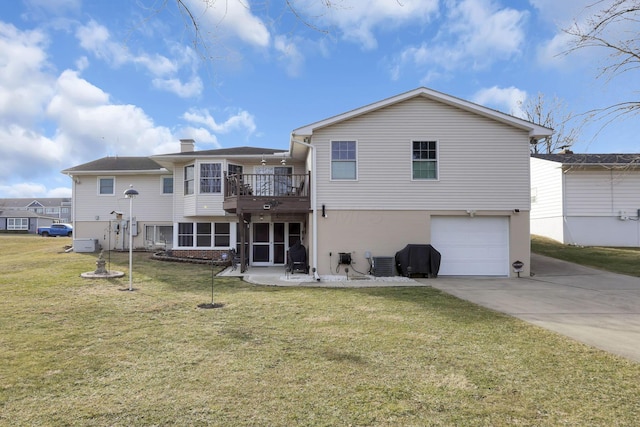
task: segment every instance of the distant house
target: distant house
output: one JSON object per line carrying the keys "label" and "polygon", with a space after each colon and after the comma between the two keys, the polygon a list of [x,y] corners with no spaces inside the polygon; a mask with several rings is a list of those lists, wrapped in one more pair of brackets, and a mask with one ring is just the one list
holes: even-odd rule
{"label": "distant house", "polygon": [[22,232],[32,234],[36,233],[38,227],[46,227],[55,222],[59,222],[57,218],[49,217],[35,213],[29,210],[7,210],[0,207],[0,232]]}
{"label": "distant house", "polygon": [[56,222],[67,223],[72,223],[72,205],[71,198],[0,198],[0,210],[23,210],[30,211],[41,216],[51,218],[55,218]]}
{"label": "distant house", "polygon": [[179,153],[155,155],[148,158],[105,158],[62,171],[73,178],[74,236],[99,239],[104,247],[126,247],[122,236],[113,234],[128,230],[129,202],[122,194],[131,184],[140,193],[133,202],[134,247],[164,246],[180,256],[220,258],[232,247],[241,255],[243,267],[286,265],[288,248],[300,241],[307,247],[310,270],[318,275],[344,274],[345,268],[366,274],[374,257],[391,257],[409,243],[429,243],[442,253],[441,275],[515,275],[511,265],[516,259],[524,263],[524,274],[529,273],[530,139],[550,135],[552,130],[427,88],[420,88],[293,130],[287,150],[244,147],[196,151],[194,140],[182,140]]}
{"label": "distant house", "polygon": [[640,154],[533,154],[531,160],[531,233],[551,238],[565,244],[609,246],[640,246]]}

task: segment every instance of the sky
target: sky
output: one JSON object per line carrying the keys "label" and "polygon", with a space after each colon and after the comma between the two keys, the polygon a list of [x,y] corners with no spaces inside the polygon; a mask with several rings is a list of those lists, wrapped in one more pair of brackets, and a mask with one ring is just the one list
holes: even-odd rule
{"label": "sky", "polygon": [[[71,179],[60,171],[107,156],[146,156],[180,151],[179,139],[194,138],[197,150],[246,146],[288,149],[291,130],[422,86],[521,117],[523,103],[542,94],[548,103],[556,97],[563,106],[559,111],[585,118],[588,111],[637,98],[638,73],[610,79],[598,75],[608,59],[607,52],[591,47],[566,55],[570,40],[562,30],[589,17],[588,0],[302,0],[182,0],[190,15],[174,0],[19,0],[4,2],[0,13],[0,198],[71,197]],[[604,121],[585,123],[572,151],[583,153],[639,153],[640,124],[635,117],[604,126]]]}

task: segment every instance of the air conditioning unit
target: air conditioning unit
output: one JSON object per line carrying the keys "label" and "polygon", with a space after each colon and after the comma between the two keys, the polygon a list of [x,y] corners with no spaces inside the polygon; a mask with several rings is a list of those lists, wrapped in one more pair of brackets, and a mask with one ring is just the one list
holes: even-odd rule
{"label": "air conditioning unit", "polygon": [[79,238],[73,240],[73,248],[74,252],[83,253],[88,253],[95,252],[99,249],[98,239],[88,238]]}
{"label": "air conditioning unit", "polygon": [[395,262],[394,257],[373,257],[373,273],[375,277],[390,277],[395,276]]}

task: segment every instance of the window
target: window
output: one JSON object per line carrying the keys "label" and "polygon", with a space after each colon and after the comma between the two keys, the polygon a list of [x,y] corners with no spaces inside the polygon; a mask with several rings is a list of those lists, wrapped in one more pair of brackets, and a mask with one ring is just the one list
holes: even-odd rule
{"label": "window", "polygon": [[7,218],[7,229],[10,230],[28,230],[28,218]]}
{"label": "window", "polygon": [[332,141],[331,146],[331,179],[338,180],[355,180],[357,171],[356,154],[356,141]]}
{"label": "window", "polygon": [[161,178],[162,186],[162,194],[172,194],[173,192],[173,177],[163,177]]}
{"label": "window", "polygon": [[115,177],[98,177],[98,195],[115,195]]}
{"label": "window", "polygon": [[193,223],[178,223],[178,247],[193,247]]}
{"label": "window", "polygon": [[228,167],[228,174],[229,176],[234,175],[242,175],[243,173],[243,166],[239,165],[229,164]]}
{"label": "window", "polygon": [[212,228],[211,223],[196,223],[196,247],[211,247]]}
{"label": "window", "polygon": [[200,165],[200,193],[221,193],[221,163],[204,163]]}
{"label": "window", "polygon": [[274,195],[278,196],[287,195],[291,194],[292,186],[292,175],[293,169],[290,167],[274,167]]}
{"label": "window", "polygon": [[412,179],[437,179],[437,141],[413,141],[412,156]]}
{"label": "window", "polygon": [[46,208],[45,210],[45,214],[57,214],[58,212],[58,208]]}
{"label": "window", "polygon": [[171,248],[173,241],[173,226],[145,225],[146,235],[146,239],[149,245],[155,246],[156,245],[161,245],[167,248]]}
{"label": "window", "polygon": [[184,194],[187,195],[194,194],[194,165],[189,165],[184,168]]}
{"label": "window", "polygon": [[[230,247],[231,239],[231,224],[226,222],[216,223],[178,223],[178,247],[194,247],[206,248],[221,247],[226,248]],[[161,242],[165,240],[170,244],[171,227],[163,227],[157,226],[155,231],[151,228],[147,228],[147,240],[154,239]],[[166,238],[162,238],[158,233],[163,233]]]}
{"label": "window", "polygon": [[214,228],[214,247],[230,247],[230,223],[215,223]]}

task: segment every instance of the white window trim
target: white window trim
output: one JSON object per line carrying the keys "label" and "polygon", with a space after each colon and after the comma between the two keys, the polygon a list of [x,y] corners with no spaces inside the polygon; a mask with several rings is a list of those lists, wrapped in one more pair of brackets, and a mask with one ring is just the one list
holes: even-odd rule
{"label": "white window trim", "polygon": [[[349,138],[336,138],[330,140],[329,149],[329,167],[330,181],[337,182],[351,182],[358,181],[359,177],[359,144],[357,139]],[[333,178],[333,169],[332,146],[333,142],[340,142],[342,141],[351,142],[355,142],[355,178],[347,178],[343,179],[339,178]]]}
{"label": "white window trim", "polygon": [[[160,195],[167,197],[165,196],[172,197],[175,192],[175,179],[173,175],[164,175],[160,177]],[[172,193],[165,193],[164,190],[164,180],[168,178],[170,178],[173,180]]]}
{"label": "white window trim", "polygon": [[[182,190],[183,196],[194,196],[196,193],[196,185],[198,181],[196,174],[197,170],[195,162],[190,164],[187,164],[182,167],[181,174],[181,180]],[[186,193],[186,185],[185,185],[187,181],[185,172],[187,167],[193,167],[193,193]]]}
{"label": "white window trim", "polygon": [[[235,247],[237,238],[235,230],[235,226],[236,222],[218,221],[214,221],[210,222],[211,226],[211,246],[197,246],[197,236],[198,238],[197,227],[198,221],[186,221],[182,222],[174,223],[174,238],[173,247],[176,249],[213,250],[224,250]],[[229,232],[230,246],[214,246],[215,242],[215,223],[229,223]],[[180,223],[189,223],[193,224],[192,233],[191,233],[193,245],[191,246],[179,246],[179,236],[181,235],[178,231]]]}
{"label": "white window trim", "polygon": [[[97,195],[100,197],[108,197],[115,196],[116,190],[116,177],[114,176],[98,176],[97,179]],[[112,179],[113,181],[113,192],[109,194],[105,193],[104,194],[100,192],[100,183],[102,179]]]}
{"label": "white window trim", "polygon": [[[224,177],[224,163],[220,161],[199,161],[195,170],[196,176],[195,183],[197,186],[197,194],[206,195],[218,195],[223,193],[224,189],[224,185],[223,181]],[[201,192],[201,165],[205,164],[216,164],[220,165],[220,191],[214,192]]]}
{"label": "white window trim", "polygon": [[[28,218],[7,218],[7,230],[15,231],[19,231],[28,230],[29,228],[29,222]],[[20,223],[19,227],[16,227],[16,222],[20,221]],[[13,222],[13,224],[9,226],[9,222]],[[25,223],[26,221],[26,225],[25,227]]]}
{"label": "white window trim", "polygon": [[[409,167],[410,180],[414,182],[436,182],[440,181],[440,154],[439,139],[435,138],[426,138],[422,137],[420,138],[412,138],[409,143],[410,150],[409,148],[410,169]],[[436,178],[432,179],[433,178],[424,179],[426,178],[418,179],[413,177],[413,143],[420,141],[434,141],[436,144],[436,160],[435,158],[436,166]]]}

